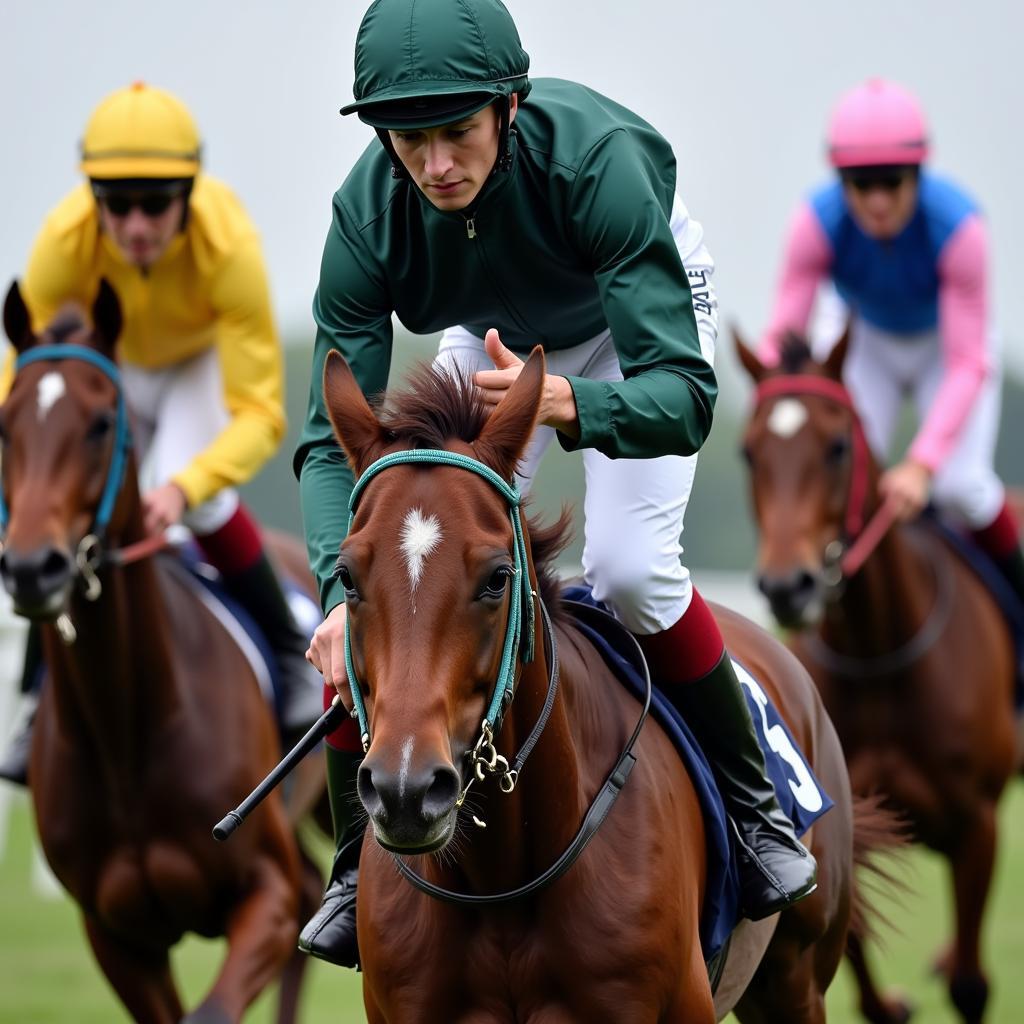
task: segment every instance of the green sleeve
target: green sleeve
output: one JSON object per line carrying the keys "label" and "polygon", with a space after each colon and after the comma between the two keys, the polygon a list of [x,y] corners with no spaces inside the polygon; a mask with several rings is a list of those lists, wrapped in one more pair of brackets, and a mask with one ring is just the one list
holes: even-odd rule
{"label": "green sleeve", "polygon": [[622,129],[605,136],[590,152],[578,172],[571,195],[574,244],[593,267],[605,315],[613,337],[624,380],[612,382],[570,377],[579,415],[580,437],[574,442],[559,433],[564,448],[595,448],[610,457],[648,458],[669,454],[689,455],[699,450],[710,430],[717,385],[713,367],[702,355],[688,280],[672,234],[665,202],[665,167],[658,168]]}
{"label": "green sleeve", "polygon": [[348,501],[354,482],[352,470],[335,438],[324,403],[322,386],[324,366],[329,350],[336,350],[345,357],[364,393],[370,397],[385,390],[390,364],[393,333],[391,317],[393,307],[385,281],[377,271],[340,199],[336,195],[332,225],[325,245],[318,288],[312,305],[317,328],[307,412],[293,465],[299,481],[304,529],[310,565],[318,585],[322,607],[325,613],[344,600],[343,590],[332,571],[348,526]]}

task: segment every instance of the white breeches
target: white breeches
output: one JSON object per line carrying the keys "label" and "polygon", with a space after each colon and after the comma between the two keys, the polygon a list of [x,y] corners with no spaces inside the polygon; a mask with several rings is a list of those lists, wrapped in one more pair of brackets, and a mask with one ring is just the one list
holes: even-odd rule
{"label": "white breeches", "polygon": [[[927,413],[941,384],[944,368],[939,330],[897,336],[860,320],[855,323],[842,374],[861,416],[868,440],[878,460],[887,461],[904,399],[912,400],[919,423]],[[991,524],[1004,502],[1004,486],[993,469],[1001,406],[1002,371],[999,359],[983,385],[956,444],[934,476],[931,495],[938,508],[957,517],[970,529],[981,529]],[[823,358],[843,329],[848,312],[836,293],[830,290],[818,296],[820,309],[813,344],[816,358]],[[992,338],[990,351],[999,352],[996,338]]]}
{"label": "white breeches", "polygon": [[[143,491],[166,483],[212,443],[228,423],[229,417],[224,402],[222,380],[216,350],[210,349],[186,361],[161,369],[145,369],[129,363],[121,363],[122,378],[132,429],[133,443],[140,466],[140,484]],[[200,536],[214,532],[226,523],[236,511],[239,501],[236,490],[227,487],[199,506],[187,510],[183,518],[185,525]]]}
{"label": "white breeches", "polygon": [[[610,459],[592,448],[583,451],[585,478],[583,573],[596,598],[608,604],[629,630],[641,635],[655,634],[673,625],[687,610],[692,596],[690,573],[681,560],[683,523],[698,457],[665,456],[651,459]],[[713,363],[718,308],[710,281],[713,264],[702,243],[699,224],[689,219],[678,197],[671,221],[685,268],[706,287],[705,310],[696,311],[702,352]],[[569,350],[546,352],[547,373],[612,381],[623,380],[611,332],[607,331]],[[480,339],[459,326],[444,331],[435,363],[470,374],[493,367]],[[520,465],[519,487],[527,491],[544,452],[556,434],[552,427],[538,426]]]}

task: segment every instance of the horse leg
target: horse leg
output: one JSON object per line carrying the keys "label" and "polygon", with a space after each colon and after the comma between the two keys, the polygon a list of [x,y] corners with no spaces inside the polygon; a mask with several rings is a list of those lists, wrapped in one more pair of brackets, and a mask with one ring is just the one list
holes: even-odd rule
{"label": "horse leg", "polygon": [[[675,1024],[680,1021],[689,1024],[715,1024],[716,1017],[713,999],[708,979],[707,968],[701,955],[695,955],[691,960],[688,969],[683,971],[680,976],[681,984],[678,991],[675,1003],[668,1014],[657,1018],[663,1024]],[[699,951],[699,944],[695,942],[693,947]],[[642,1018],[636,1017],[629,1020],[637,1021]]]}
{"label": "horse leg", "polygon": [[171,973],[167,951],[151,951],[123,941],[106,930],[93,918],[86,916],[84,920],[85,930],[96,959],[112,987],[132,1018],[142,1024],[177,1024],[182,1015],[182,1007]]}
{"label": "horse leg", "polygon": [[[278,1001],[277,1024],[291,1024],[296,1018],[300,991],[303,977],[310,960],[309,956],[299,951],[296,946],[282,973]],[[302,883],[300,891],[299,922],[304,922],[313,915],[319,906],[323,890],[323,878],[319,868],[300,843],[299,849],[302,872]]]}
{"label": "horse leg", "polygon": [[980,937],[982,918],[993,872],[997,830],[994,800],[981,805],[974,820],[962,830],[962,840],[952,855],[952,862],[956,923],[956,938],[949,979],[950,998],[966,1024],[978,1024],[982,1021],[990,987],[980,964]]}
{"label": "horse leg", "polygon": [[241,1020],[246,1008],[275,977],[295,947],[298,933],[296,899],[292,884],[276,861],[264,855],[256,862],[254,887],[232,910],[226,929],[228,952],[215,983],[203,1002],[186,1020],[191,1024],[222,1024],[232,1024]]}
{"label": "horse leg", "polygon": [[904,1024],[912,1017],[913,1005],[902,996],[881,994],[875,985],[860,936],[851,933],[848,937],[846,951],[848,960],[854,972],[859,993],[859,1005],[862,1016],[872,1024]]}

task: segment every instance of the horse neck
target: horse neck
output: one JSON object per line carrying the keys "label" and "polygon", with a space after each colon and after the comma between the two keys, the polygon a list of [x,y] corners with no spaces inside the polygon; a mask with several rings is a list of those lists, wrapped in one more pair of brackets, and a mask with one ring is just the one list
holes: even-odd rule
{"label": "horse neck", "polygon": [[[154,562],[148,557],[121,567],[108,566],[99,573],[103,589],[98,599],[90,602],[76,590],[68,609],[78,637],[73,644],[64,646],[51,626],[44,637],[60,732],[74,744],[84,743],[94,751],[109,792],[130,791],[149,752],[148,745],[156,724],[171,715],[178,704],[164,604]],[[108,542],[110,550],[145,538],[141,504],[133,473],[129,473],[120,499],[122,524]]]}
{"label": "horse neck", "polygon": [[827,614],[823,631],[831,646],[838,650],[862,656],[880,655],[893,651],[909,640],[920,628],[935,601],[934,567],[909,543],[905,527],[897,525],[891,528],[857,574],[847,581],[843,595]]}

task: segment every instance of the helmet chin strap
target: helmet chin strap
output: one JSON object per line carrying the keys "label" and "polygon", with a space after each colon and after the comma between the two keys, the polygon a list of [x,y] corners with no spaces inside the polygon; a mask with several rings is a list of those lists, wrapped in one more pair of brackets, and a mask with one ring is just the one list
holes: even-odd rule
{"label": "helmet chin strap", "polygon": [[393,145],[388,130],[381,128],[374,128],[375,131],[381,143],[388,154],[392,164],[391,173],[393,178],[400,179],[411,180],[407,170],[401,162]]}
{"label": "helmet chin strap", "polygon": [[499,119],[498,157],[495,166],[496,170],[504,173],[511,170],[512,162],[512,153],[510,139],[511,115],[511,99],[509,95],[504,95],[497,100]]}
{"label": "helmet chin strap", "polygon": [[[506,173],[512,169],[512,151],[510,137],[511,115],[511,98],[507,94],[498,98],[495,102],[498,108],[499,124],[497,155],[494,171]],[[375,128],[375,132],[389,156],[392,165],[391,174],[394,179],[413,180],[399,158],[393,144],[388,129]]]}

